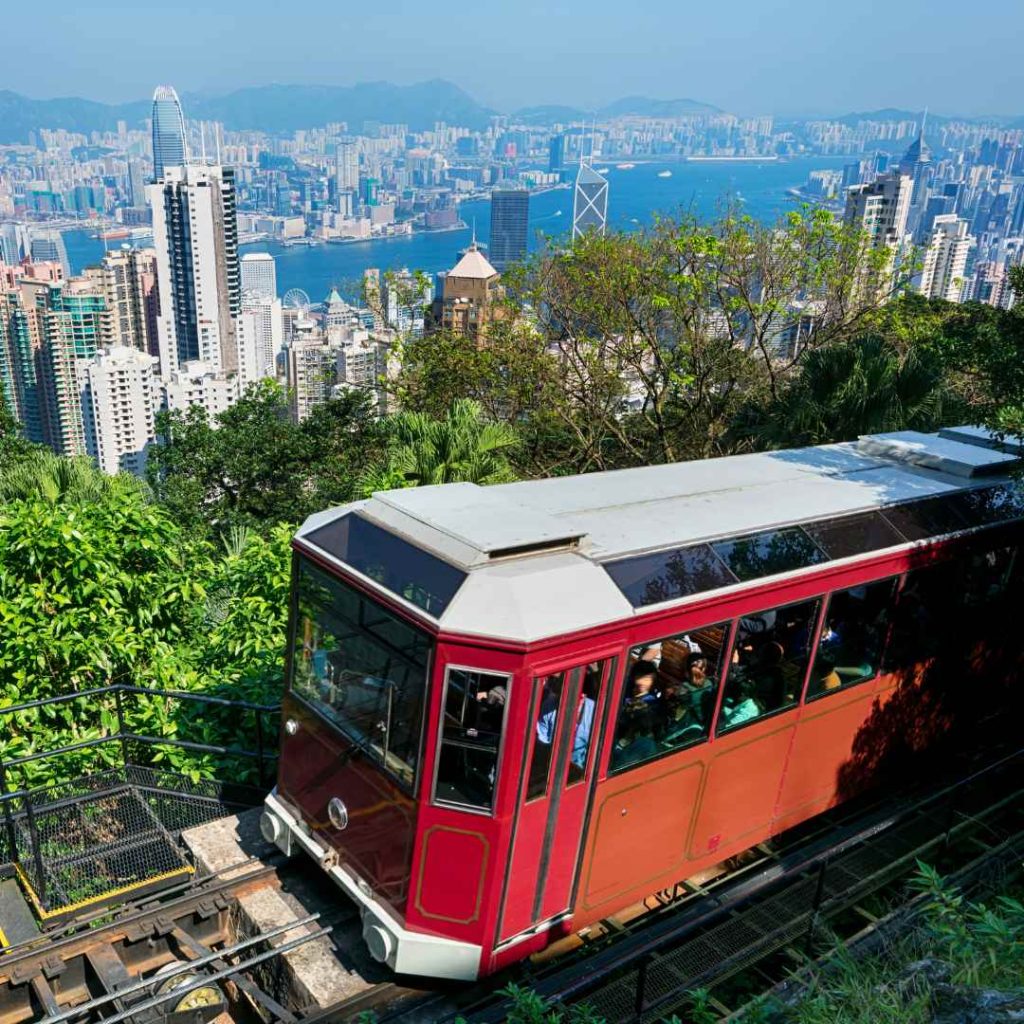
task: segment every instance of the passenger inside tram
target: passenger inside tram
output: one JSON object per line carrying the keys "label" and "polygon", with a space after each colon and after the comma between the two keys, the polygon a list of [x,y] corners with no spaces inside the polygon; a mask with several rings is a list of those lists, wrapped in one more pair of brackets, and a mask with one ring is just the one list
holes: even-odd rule
{"label": "passenger inside tram", "polygon": [[729,624],[719,624],[632,649],[617,725],[611,764],[613,770],[686,746],[708,735],[714,711],[717,687]]}
{"label": "passenger inside tram", "polygon": [[820,601],[812,600],[782,607],[742,618],[738,623],[737,636],[727,679],[719,731],[728,729],[795,704],[799,698],[810,652],[810,641],[814,634]]}

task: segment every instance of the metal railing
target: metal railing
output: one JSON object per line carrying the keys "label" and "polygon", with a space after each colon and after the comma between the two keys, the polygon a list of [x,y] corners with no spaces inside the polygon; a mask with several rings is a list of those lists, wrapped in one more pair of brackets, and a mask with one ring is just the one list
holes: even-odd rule
{"label": "metal railing", "polygon": [[271,782],[276,752],[278,706],[184,691],[114,684],[0,708],[0,735],[10,738],[50,735],[58,744],[13,755],[0,758],[0,864],[12,865],[42,920],[114,895],[115,889],[150,884],[157,878],[171,878],[192,871],[179,848],[178,838],[183,830],[259,802]]}

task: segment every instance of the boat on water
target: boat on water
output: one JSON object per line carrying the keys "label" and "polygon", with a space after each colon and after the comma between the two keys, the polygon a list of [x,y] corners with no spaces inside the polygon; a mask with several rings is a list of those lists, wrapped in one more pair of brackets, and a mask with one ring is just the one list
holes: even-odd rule
{"label": "boat on water", "polygon": [[620,163],[616,165],[616,169],[621,170],[628,170],[633,169],[636,165],[633,163],[627,162],[625,163]]}
{"label": "boat on water", "polygon": [[132,233],[128,228],[116,228],[104,230],[94,233],[92,237],[103,240],[112,240],[123,239],[131,237]]}
{"label": "boat on water", "polygon": [[661,178],[670,178],[672,175],[672,170],[667,170],[660,171],[657,176]]}
{"label": "boat on water", "polygon": [[609,173],[609,168],[605,167],[596,169],[597,173],[604,175],[605,174]]}

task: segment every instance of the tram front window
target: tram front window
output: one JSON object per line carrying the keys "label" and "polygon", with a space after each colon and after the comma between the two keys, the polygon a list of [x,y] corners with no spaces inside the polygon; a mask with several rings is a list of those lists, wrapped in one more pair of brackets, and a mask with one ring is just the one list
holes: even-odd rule
{"label": "tram front window", "polygon": [[424,697],[431,644],[429,637],[349,586],[300,559],[297,580],[297,610],[292,658],[292,690],[312,705],[370,758],[407,785],[413,785],[418,759]]}

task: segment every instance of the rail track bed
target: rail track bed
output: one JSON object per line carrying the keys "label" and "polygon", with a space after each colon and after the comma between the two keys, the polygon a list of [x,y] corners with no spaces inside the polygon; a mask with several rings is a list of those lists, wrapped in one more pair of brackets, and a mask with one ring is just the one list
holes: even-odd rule
{"label": "rail track bed", "polygon": [[904,796],[818,819],[773,844],[757,848],[712,878],[681,884],[529,961],[474,987],[433,984],[395,977],[370,960],[361,941],[359,912],[321,873],[309,871],[302,858],[287,862],[260,847],[248,860],[227,837],[239,833],[238,817],[205,826],[201,839],[189,839],[198,874],[120,905],[39,931],[10,936],[0,956],[0,1024],[118,1024],[123,1021],[205,1024],[213,1019],[313,1024],[352,1021],[372,1012],[380,1022],[503,1021],[510,1007],[497,990],[509,981],[530,986],[553,1005],[587,1004],[610,1024],[659,1021],[685,1008],[693,988],[709,989],[723,1020],[757,995],[812,964],[830,936],[861,937],[875,929],[878,897],[895,898],[920,859],[929,860],[964,883],[1020,861],[1024,845],[1024,756],[1017,754],[935,793]]}
{"label": "rail track bed", "polygon": [[920,859],[935,864],[961,884],[1018,866],[1024,852],[1024,754],[1017,753],[936,792],[893,799],[839,819],[827,815],[771,846],[756,849],[745,862],[707,884],[683,884],[648,901],[645,910],[624,923],[611,921],[576,940],[574,949],[559,958],[536,958],[489,981],[490,992],[444,996],[379,1017],[390,1024],[415,1024],[429,1020],[452,1022],[460,1016],[471,1024],[495,1024],[506,1019],[510,1004],[496,990],[510,980],[535,990],[552,1006],[587,1005],[608,1024],[653,1024],[677,1013],[684,1017],[693,989],[707,989],[722,1020],[809,964],[838,938],[857,938],[876,928],[878,918],[863,905],[872,901],[898,902]]}

